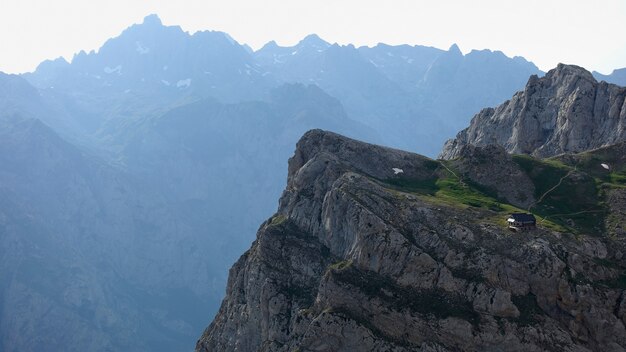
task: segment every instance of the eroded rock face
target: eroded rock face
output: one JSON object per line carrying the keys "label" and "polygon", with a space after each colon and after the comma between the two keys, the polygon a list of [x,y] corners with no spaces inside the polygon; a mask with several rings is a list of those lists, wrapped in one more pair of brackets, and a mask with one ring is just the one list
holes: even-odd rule
{"label": "eroded rock face", "polygon": [[522,153],[540,157],[547,157],[569,152],[580,152],[609,145],[626,140],[626,88],[604,82],[597,82],[589,72],[578,66],[559,64],[557,68],[550,71],[543,77],[531,76],[524,90],[517,93],[508,101],[495,108],[484,109],[473,118],[469,127],[458,133],[457,138],[447,141],[439,157],[446,159],[456,158],[464,146],[469,144],[480,146],[495,144],[502,145],[509,153]]}
{"label": "eroded rock face", "polygon": [[[492,211],[438,201],[431,196],[394,189],[392,181],[404,178],[418,182],[428,180],[434,173],[447,172],[434,161],[414,154],[361,143],[331,133],[315,130],[304,135],[289,163],[288,185],[282,196],[277,214],[262,225],[252,246],[231,269],[226,297],[217,316],[198,341],[197,351],[546,351],[624,350],[626,346],[626,305],[620,279],[626,263],[623,258],[625,247],[621,240],[556,233],[543,229],[521,234],[511,233],[494,222]],[[392,168],[402,168],[403,174],[395,174]]]}

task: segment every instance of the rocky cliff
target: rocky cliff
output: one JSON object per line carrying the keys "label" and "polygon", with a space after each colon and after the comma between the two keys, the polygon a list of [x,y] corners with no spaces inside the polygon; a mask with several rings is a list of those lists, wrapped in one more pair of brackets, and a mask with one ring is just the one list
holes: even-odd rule
{"label": "rocky cliff", "polygon": [[[588,161],[578,170],[565,159],[545,161],[467,147],[458,160],[438,162],[418,155],[363,143],[316,129],[303,135],[289,164],[288,184],[280,201],[278,212],[260,226],[255,243],[230,270],[227,293],[217,316],[198,341],[197,351],[575,351],[604,350],[623,351],[626,346],[626,298],[623,293],[626,245],[612,223],[625,220],[622,206],[626,176],[623,161],[614,151],[573,157]],[[507,213],[520,210],[515,206],[529,206],[541,221],[536,231],[512,234],[503,226]],[[596,205],[600,211],[584,222],[579,216],[557,208],[558,203]],[[500,169],[493,178],[484,178],[479,165],[491,162],[484,155],[495,155]],[[613,169],[605,174],[593,174],[597,162],[610,162]],[[519,182],[523,189],[519,195],[503,191]],[[555,193],[549,190],[558,183],[566,189]],[[561,176],[561,180],[548,178],[544,174]],[[503,175],[514,173],[508,183]]]}
{"label": "rocky cliff", "polygon": [[626,88],[603,82],[597,82],[591,73],[580,67],[569,65],[559,64],[557,68],[550,71],[543,77],[531,76],[524,90],[515,94],[512,99],[495,108],[485,108],[473,118],[469,126],[446,143],[440,157],[449,159],[457,157],[462,147],[469,144],[482,146],[490,144],[498,144],[505,147],[508,152],[529,154],[539,157],[546,157],[569,152],[580,152],[609,145],[626,140]]}

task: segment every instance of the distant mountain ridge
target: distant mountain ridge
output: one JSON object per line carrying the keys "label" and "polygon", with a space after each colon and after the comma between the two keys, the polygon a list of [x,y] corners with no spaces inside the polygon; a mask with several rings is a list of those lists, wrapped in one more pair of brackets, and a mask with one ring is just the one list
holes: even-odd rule
{"label": "distant mountain ridge", "polygon": [[531,76],[524,90],[516,93],[512,99],[495,108],[485,108],[473,118],[469,127],[458,133],[455,139],[448,140],[439,156],[445,159],[454,159],[465,145],[485,146],[491,144],[502,145],[509,153],[522,153],[540,157],[554,156],[563,153],[580,152],[626,141],[626,88],[604,82],[597,82],[589,71],[577,66],[560,64],[556,68],[550,71],[543,77]]}
{"label": "distant mountain ridge", "polygon": [[626,68],[622,68],[620,69],[615,69],[612,73],[608,75],[604,75],[600,73],[595,71],[591,74],[599,81],[604,81],[618,85],[622,86],[626,86]]}
{"label": "distant mountain ridge", "polygon": [[533,64],[520,57],[512,59],[497,51],[473,51],[464,56],[455,44],[447,51],[430,47],[405,45],[395,46],[380,44],[374,47],[361,47],[332,45],[315,35],[310,35],[293,47],[281,47],[271,42],[253,54],[263,69],[280,82],[299,82],[316,84],[343,103],[352,118],[368,125],[378,131],[386,145],[433,154],[445,140],[444,135],[450,135],[460,128],[470,112],[504,100],[504,93],[518,90],[531,74],[541,74],[540,70]]}
{"label": "distant mountain ridge", "polygon": [[330,44],[312,33],[293,47],[281,47],[272,41],[254,53],[225,33],[205,31],[190,35],[177,26],[164,26],[156,15],[150,15],[140,24],[131,26],[118,37],[110,39],[96,52],[76,54],[70,65],[62,59],[42,63],[35,72],[23,75],[36,87],[68,96],[82,112],[100,119],[107,126],[96,133],[101,137],[129,118],[124,115],[160,113],[172,107],[210,97],[226,102],[266,99],[268,90],[284,83],[314,84],[342,102],[350,118],[366,125],[377,132],[384,144],[434,155],[444,141],[461,128],[477,109],[503,101],[522,86],[530,74],[543,74],[535,65],[521,58],[508,58],[500,52],[476,51],[463,55],[455,45],[447,51],[425,46],[392,46],[381,44],[371,48]]}

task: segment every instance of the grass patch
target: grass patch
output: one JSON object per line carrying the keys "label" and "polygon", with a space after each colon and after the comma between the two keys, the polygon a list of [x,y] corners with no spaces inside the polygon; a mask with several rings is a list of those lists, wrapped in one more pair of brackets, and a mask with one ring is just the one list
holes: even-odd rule
{"label": "grass patch", "polygon": [[[583,169],[576,169],[557,159],[540,160],[527,155],[513,155],[512,158],[529,177],[535,186],[535,198],[539,201],[529,210],[538,217],[538,225],[554,231],[596,235],[605,233],[605,221],[608,211],[602,200],[604,186],[621,187],[620,183],[626,183],[626,172],[618,171],[606,174],[604,178],[596,179],[585,173]],[[506,226],[502,218],[507,214],[515,212],[526,212],[498,198],[497,191],[465,179],[459,179],[448,163],[439,164],[438,173],[432,164],[433,176],[429,178],[417,179],[406,178],[401,176],[383,180],[378,180],[392,190],[425,196],[427,200],[457,207],[472,207],[491,211],[497,214],[482,220],[501,226]],[[597,165],[599,160],[588,160],[589,165]],[[595,175],[602,175],[600,170]]]}
{"label": "grass patch", "polygon": [[344,260],[331,264],[329,267],[329,269],[336,270],[342,270],[347,268],[351,266],[353,262],[352,260]]}
{"label": "grass patch", "polygon": [[382,180],[381,181],[386,184],[397,190],[408,193],[413,193],[434,195],[437,190],[438,190],[437,179],[436,177],[425,179],[419,179],[397,178],[393,178]]}
{"label": "grass patch", "polygon": [[575,172],[573,167],[568,166],[559,161],[550,159],[543,160],[535,159],[526,155],[514,155],[513,159],[526,173],[530,178],[535,186],[535,197],[539,202],[531,208],[532,212],[547,220],[557,225],[555,229],[566,229],[575,233],[583,233],[596,235],[604,233],[604,219],[607,215],[607,211],[600,197],[600,186],[593,177],[581,172]]}
{"label": "grass patch", "polygon": [[438,190],[435,194],[436,197],[458,203],[473,207],[487,209],[498,212],[506,211],[506,206],[496,199],[486,195],[466,183],[462,183],[456,177],[451,176],[437,180],[436,185],[438,186]]}
{"label": "grass patch", "polygon": [[269,225],[270,226],[277,226],[283,224],[287,219],[287,217],[285,215],[281,214],[276,214],[270,218]]}

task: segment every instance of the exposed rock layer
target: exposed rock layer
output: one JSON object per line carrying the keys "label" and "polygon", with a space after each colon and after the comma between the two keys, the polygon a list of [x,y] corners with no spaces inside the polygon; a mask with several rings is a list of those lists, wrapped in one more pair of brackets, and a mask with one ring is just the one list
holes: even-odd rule
{"label": "exposed rock layer", "polygon": [[[512,234],[493,220],[494,212],[480,207],[467,207],[419,192],[407,192],[393,186],[410,179],[414,185],[453,171],[436,162],[418,155],[362,143],[315,129],[304,135],[289,163],[288,185],[281,199],[278,213],[261,225],[252,248],[231,268],[226,297],[216,318],[198,341],[197,351],[501,351],[578,351],[601,350],[623,351],[626,346],[626,308],[620,278],[625,265],[622,254],[625,248],[621,240],[580,235],[576,237],[540,228],[530,233]],[[404,173],[394,174],[392,168],[401,168]]]}
{"label": "exposed rock layer", "polygon": [[495,108],[485,108],[473,118],[469,127],[458,133],[455,139],[447,141],[439,157],[446,159],[456,158],[463,146],[468,144],[480,146],[495,144],[503,146],[508,152],[529,154],[539,157],[547,157],[570,152],[580,152],[609,145],[626,140],[626,88],[603,82],[597,82],[591,74],[581,67],[559,64],[557,68],[550,71],[543,77],[531,76],[524,90],[517,93],[508,101]]}

